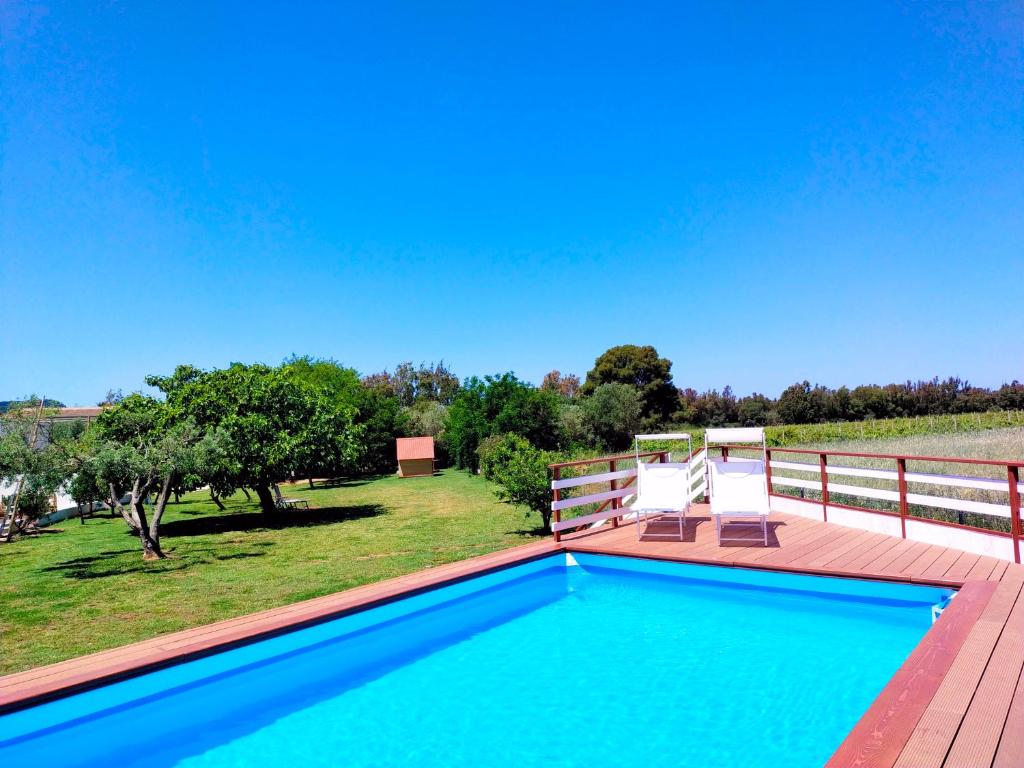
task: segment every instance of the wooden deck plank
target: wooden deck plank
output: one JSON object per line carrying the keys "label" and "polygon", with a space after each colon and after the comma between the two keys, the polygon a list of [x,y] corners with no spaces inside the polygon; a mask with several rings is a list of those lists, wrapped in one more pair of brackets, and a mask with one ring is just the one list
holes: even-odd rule
{"label": "wooden deck plank", "polygon": [[960,766],[991,765],[996,752],[1024,664],[1024,601],[1019,596],[1004,627],[971,703],[947,757],[946,766]]}
{"label": "wooden deck plank", "polygon": [[849,550],[852,542],[861,541],[860,532],[850,529],[815,550],[803,553],[791,559],[788,565],[803,568],[815,568],[810,563],[815,560],[828,559],[835,553]]}
{"label": "wooden deck plank", "polygon": [[992,768],[1019,768],[1024,765],[1024,669],[1022,669],[1006,720]]}
{"label": "wooden deck plank", "polygon": [[979,580],[987,580],[999,561],[994,557],[981,556],[969,572],[964,577],[964,581]]}
{"label": "wooden deck plank", "polygon": [[937,545],[931,545],[918,559],[905,567],[903,572],[908,575],[921,574],[926,570],[940,557],[947,551],[947,548]]}
{"label": "wooden deck plank", "polygon": [[811,555],[825,550],[834,542],[846,535],[846,531],[840,529],[809,538],[797,544],[783,547],[761,559],[764,564],[791,565],[802,557]]}
{"label": "wooden deck plank", "polygon": [[940,768],[959,729],[1008,617],[1020,594],[1020,585],[1000,584],[977,622],[972,629],[946,676],[908,741],[896,763],[897,768]]}
{"label": "wooden deck plank", "polygon": [[964,552],[950,567],[944,575],[945,578],[953,580],[965,580],[966,576],[978,561],[980,560],[981,556],[973,553]]}
{"label": "wooden deck plank", "polygon": [[897,547],[901,542],[901,540],[893,537],[887,537],[873,547],[853,556],[849,561],[836,563],[835,562],[834,567],[855,571],[862,571],[870,563],[876,560],[887,552]]}
{"label": "wooden deck plank", "polygon": [[963,553],[959,550],[947,548],[943,554],[938,558],[927,568],[918,575],[922,578],[927,579],[935,578],[938,579],[943,577],[950,567]]}
{"label": "wooden deck plank", "polygon": [[915,561],[929,548],[928,544],[921,542],[906,542],[910,546],[905,546],[900,554],[894,558],[887,564],[875,570],[882,575],[901,574],[907,566]]}
{"label": "wooden deck plank", "polygon": [[1009,561],[1003,560],[998,560],[996,566],[988,578],[995,581],[1001,581],[1004,574],[1005,574],[1006,570],[1010,564]]}
{"label": "wooden deck plank", "polygon": [[973,582],[963,589],[893,677],[827,763],[825,768],[890,768],[898,757],[969,633],[997,588],[993,582]]}
{"label": "wooden deck plank", "polygon": [[744,551],[733,555],[730,560],[737,563],[753,563],[759,561],[785,549],[791,549],[808,542],[828,536],[830,532],[814,525],[814,521],[808,521],[810,525],[802,523],[800,528],[779,537],[780,546],[776,547],[753,546],[748,548]]}
{"label": "wooden deck plank", "polygon": [[824,551],[807,561],[807,567],[822,568],[829,565],[840,557],[858,548],[862,548],[870,541],[879,541],[884,535],[865,531],[855,531],[857,535],[847,540],[840,546]]}

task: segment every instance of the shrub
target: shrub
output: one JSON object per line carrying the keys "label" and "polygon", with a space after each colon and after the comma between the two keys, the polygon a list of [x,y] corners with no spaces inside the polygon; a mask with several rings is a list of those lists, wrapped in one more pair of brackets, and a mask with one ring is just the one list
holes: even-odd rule
{"label": "shrub", "polygon": [[485,479],[495,481],[495,473],[498,463],[507,457],[506,446],[511,442],[507,439],[516,436],[510,435],[484,437],[476,450],[480,472]]}
{"label": "shrub", "polygon": [[535,448],[526,439],[514,434],[507,434],[497,438],[490,438],[481,444],[481,469],[486,476],[497,484],[496,494],[501,500],[523,505],[540,515],[543,529],[549,530],[551,515],[551,495],[547,465],[558,458],[552,453]]}

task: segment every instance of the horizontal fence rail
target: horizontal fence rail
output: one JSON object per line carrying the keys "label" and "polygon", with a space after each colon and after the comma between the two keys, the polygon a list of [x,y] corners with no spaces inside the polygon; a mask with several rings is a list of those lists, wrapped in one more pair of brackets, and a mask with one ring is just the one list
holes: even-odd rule
{"label": "horizontal fence rail", "polygon": [[[948,533],[942,538],[946,545],[999,556],[1000,547],[977,539],[977,535],[1011,541],[1007,558],[1021,563],[1021,496],[1024,491],[1021,475],[1024,461],[847,452],[789,448],[769,448],[767,452],[769,493],[776,498],[819,507],[821,520],[837,522],[859,528],[852,517],[836,518],[837,512],[846,511],[899,519],[899,530],[890,530],[895,535],[936,544],[936,535],[916,530],[908,537],[907,525],[959,529],[965,536]],[[996,477],[907,470],[908,463],[953,465],[974,468],[1000,475]],[[854,502],[863,499],[893,504],[892,509],[838,501],[836,497],[845,497]],[[924,509],[957,513],[957,521],[937,519],[923,514]],[[850,459],[893,464],[892,468],[851,466]],[[964,513],[983,516],[976,526],[963,522]],[[730,450],[749,450],[749,446],[722,446],[722,455],[727,458]],[[1008,521],[1007,530],[993,526],[995,520]],[[793,458],[804,457],[798,461],[775,458],[781,454]],[[910,485],[923,486],[922,492],[910,491]],[[805,491],[816,492],[817,498],[807,498]],[[799,495],[779,489],[799,489]],[[870,484],[856,483],[866,479]]]}
{"label": "horizontal fence rail", "polygon": [[[774,509],[854,527],[1021,562],[1021,498],[1024,493],[1024,461],[864,453],[791,448],[769,448],[767,454],[766,476]],[[611,522],[613,527],[632,515],[625,502],[636,493],[636,454],[628,454],[550,464],[554,537],[559,540],[563,532]],[[689,456],[691,501],[707,495],[707,451],[702,447]],[[751,451],[749,445],[714,446],[725,461]],[[669,462],[669,451],[653,451],[640,454],[640,461]],[[582,515],[563,519],[563,510],[593,507]],[[955,521],[929,515],[955,515]],[[989,475],[967,475],[972,469]],[[942,470],[952,465],[955,472],[923,470]],[[859,462],[877,466],[855,466]]]}

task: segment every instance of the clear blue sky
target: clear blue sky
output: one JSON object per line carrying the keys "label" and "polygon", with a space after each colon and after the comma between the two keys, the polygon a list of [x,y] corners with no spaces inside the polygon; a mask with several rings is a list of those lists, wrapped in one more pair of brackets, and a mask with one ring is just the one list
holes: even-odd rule
{"label": "clear blue sky", "polygon": [[110,388],[138,389],[144,376],[186,361],[206,368],[240,360],[276,363],[291,353],[333,357],[367,374],[406,361],[446,360],[459,376],[511,370],[534,382],[552,367],[584,375],[600,352],[619,343],[652,344],[672,360],[678,385],[769,393],[803,378],[833,386],[955,374],[985,386],[1024,376],[1024,20],[1020,3],[931,3],[367,3],[332,10],[293,3],[7,3],[0,5],[0,399],[41,392],[74,405],[94,403]]}

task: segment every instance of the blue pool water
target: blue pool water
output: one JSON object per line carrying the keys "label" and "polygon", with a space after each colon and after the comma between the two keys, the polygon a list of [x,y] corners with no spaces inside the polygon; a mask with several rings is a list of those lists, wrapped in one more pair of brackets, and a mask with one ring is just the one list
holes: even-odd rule
{"label": "blue pool water", "polygon": [[586,555],[558,555],[265,641],[0,717],[0,764],[6,766],[277,766],[419,766],[528,767],[815,766],[822,765],[931,625],[931,607],[949,599],[948,590]]}

